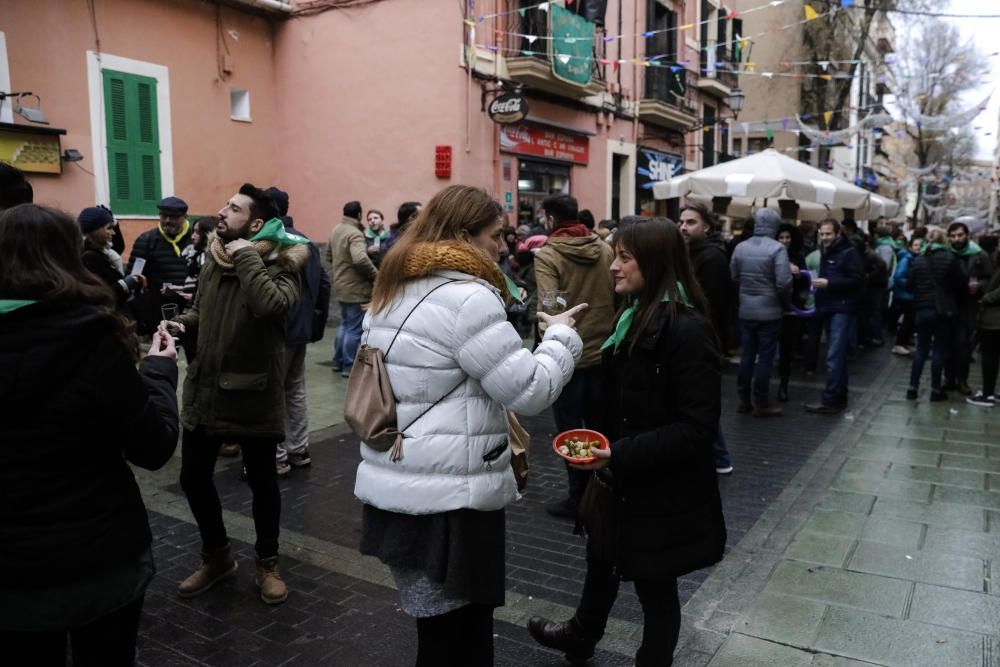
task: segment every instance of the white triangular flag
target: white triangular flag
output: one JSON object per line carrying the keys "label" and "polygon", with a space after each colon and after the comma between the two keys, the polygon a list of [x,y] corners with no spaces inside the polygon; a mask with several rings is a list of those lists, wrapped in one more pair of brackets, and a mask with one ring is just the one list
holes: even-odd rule
{"label": "white triangular flag", "polygon": [[534,35],[526,35],[525,38],[528,42],[530,44],[534,44],[534,43],[538,38],[538,36]]}
{"label": "white triangular flag", "polygon": [[824,72],[828,70],[830,63],[829,61],[818,61],[818,64],[823,68]]}
{"label": "white triangular flag", "polygon": [[547,12],[549,8],[549,2],[542,2],[537,8],[541,11],[545,11]]}
{"label": "white triangular flag", "polygon": [[568,64],[570,60],[571,56],[563,54],[559,54],[558,59],[564,64]]}

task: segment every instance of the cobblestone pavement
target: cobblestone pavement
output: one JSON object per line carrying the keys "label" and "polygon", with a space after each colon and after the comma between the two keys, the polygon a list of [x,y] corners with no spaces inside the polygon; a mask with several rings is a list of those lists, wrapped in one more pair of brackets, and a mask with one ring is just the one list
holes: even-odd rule
{"label": "cobblestone pavement", "polygon": [[[907,364],[880,350],[864,353],[852,368],[852,412],[834,417],[806,415],[800,405],[818,394],[821,377],[793,381],[785,418],[760,420],[736,415],[733,373],[724,380],[724,425],[737,473],[720,480],[729,532],[727,556],[716,568],[684,577],[680,584],[685,617],[676,665],[981,664],[994,667],[991,636],[1000,622],[1000,601],[990,579],[990,558],[1000,547],[1000,447],[989,446],[1000,419],[962,404],[910,404],[896,400]],[[413,621],[400,611],[389,573],[375,560],[359,556],[360,504],[353,498],[353,479],[359,456],[356,439],[340,424],[344,380],[318,364],[327,348],[322,342],[310,348],[309,375],[313,465],[282,480],[282,567],[292,592],[286,604],[270,608],[257,601],[252,579],[253,559],[249,490],[238,479],[239,462],[220,460],[216,474],[228,525],[242,563],[237,577],[198,599],[181,601],[173,590],[197,563],[199,537],[177,482],[178,458],[161,472],[138,474],[152,521],[159,572],[147,596],[140,641],[142,665],[409,665],[414,660],[416,639]],[[585,564],[582,538],[572,535],[571,522],[549,518],[542,507],[565,494],[565,469],[549,450],[553,426],[549,414],[523,420],[532,435],[531,482],[523,500],[508,508],[507,605],[496,612],[497,665],[562,666],[562,656],[535,646],[523,628],[531,615],[570,616],[581,588]],[[624,586],[593,665],[630,665],[641,636],[641,613],[631,585]],[[829,654],[868,662],[826,662]],[[885,635],[895,639],[890,648],[877,648]]]}

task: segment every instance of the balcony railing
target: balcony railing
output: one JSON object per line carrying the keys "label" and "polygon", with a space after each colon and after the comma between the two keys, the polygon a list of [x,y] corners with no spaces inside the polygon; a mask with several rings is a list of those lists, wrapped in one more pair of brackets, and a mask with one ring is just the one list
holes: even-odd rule
{"label": "balcony railing", "polygon": [[726,58],[727,53],[725,45],[717,45],[714,40],[709,40],[700,51],[699,70],[701,77],[716,80],[721,84],[729,88],[738,87],[738,77],[732,70],[737,66],[733,63],[729,62]]}
{"label": "balcony railing", "polygon": [[669,67],[646,67],[645,92],[643,99],[651,99],[663,102],[688,113],[696,113],[697,107],[694,93],[697,87],[698,75],[690,70],[684,69],[683,74],[685,82],[685,91],[683,95],[678,95],[671,89],[676,73]]}
{"label": "balcony railing", "polygon": [[[549,37],[548,12],[538,9],[536,0],[521,0],[517,4],[521,11],[510,11],[505,19],[502,53],[506,58],[531,57],[547,62],[552,61],[549,54],[550,42]],[[601,29],[597,28],[594,33],[592,52],[593,60],[592,80],[606,81],[606,70],[600,61],[606,57],[606,46]],[[540,39],[533,40],[519,35],[536,36]]]}

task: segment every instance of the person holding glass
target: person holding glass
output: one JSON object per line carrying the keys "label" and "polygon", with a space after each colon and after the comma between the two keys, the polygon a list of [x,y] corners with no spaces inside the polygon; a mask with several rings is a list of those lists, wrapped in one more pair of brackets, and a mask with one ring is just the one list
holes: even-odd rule
{"label": "person holding glass", "polygon": [[523,347],[521,337],[507,320],[505,302],[511,292],[496,262],[503,247],[502,209],[484,190],[455,184],[437,193],[384,259],[363,324],[365,344],[382,350],[396,405],[398,426],[404,433],[400,459],[393,450],[381,452],[362,443],[354,493],[364,504],[360,552],[377,557],[390,568],[400,593],[403,611],[416,618],[418,645],[417,666],[474,666],[493,665],[493,609],[505,603],[505,507],[518,497],[508,441],[507,410],[526,415],[537,414],[553,403],[570,379],[583,348],[573,320],[587,305],[580,304],[557,316],[539,315],[548,326],[543,341],[533,353]]}
{"label": "person holding glass", "polygon": [[74,665],[134,665],[137,635],[145,592],[154,574],[150,527],[144,505],[129,463],[154,471],[171,459],[178,436],[176,349],[164,330],[155,331],[149,351],[137,368],[138,344],[131,324],[119,313],[113,288],[85,268],[81,255],[83,244],[78,224],[62,211],[24,203],[0,214],[0,345],[0,567],[8,575],[0,591],[0,640],[3,644],[5,664],[55,666],[67,663],[67,638]]}
{"label": "person holding glass", "polygon": [[676,577],[713,564],[722,559],[726,534],[712,451],[720,414],[721,356],[702,293],[695,278],[681,234],[671,220],[656,218],[645,222],[621,225],[615,237],[615,260],[611,267],[616,293],[626,299],[612,334],[603,345],[602,380],[608,398],[594,426],[611,440],[608,450],[593,450],[597,461],[575,467],[592,473],[580,508],[581,521],[587,533],[587,575],[575,615],[564,623],[537,616],[528,621],[528,632],[542,645],[562,651],[570,662],[578,663],[590,658],[603,634],[622,579],[633,580],[643,611],[643,638],[634,663],[642,667],[670,665],[682,625]]}

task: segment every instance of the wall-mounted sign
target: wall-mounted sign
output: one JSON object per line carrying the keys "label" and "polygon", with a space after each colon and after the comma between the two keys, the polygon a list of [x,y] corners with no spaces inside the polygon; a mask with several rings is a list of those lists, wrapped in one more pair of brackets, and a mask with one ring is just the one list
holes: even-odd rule
{"label": "wall-mounted sign", "polygon": [[0,128],[0,159],[25,172],[60,174],[62,172],[60,134],[65,132],[62,130],[53,132],[50,128],[44,128],[44,133],[32,128],[23,131],[22,126],[4,123]]}
{"label": "wall-mounted sign", "polygon": [[509,153],[587,165],[589,161],[589,141],[588,137],[529,123],[514,125],[508,125],[499,127],[500,150]]}
{"label": "wall-mounted sign", "polygon": [[555,4],[550,4],[548,8],[549,18],[549,30],[552,38],[549,42],[549,55],[554,76],[563,81],[585,87],[590,82],[594,64],[593,57],[594,24],[573,12]]}
{"label": "wall-mounted sign", "polygon": [[500,124],[510,124],[522,122],[527,116],[529,107],[527,101],[522,95],[515,93],[506,93],[495,98],[488,106],[488,114],[493,121]]}
{"label": "wall-mounted sign", "polygon": [[637,176],[636,185],[637,189],[652,189],[653,183],[666,180],[683,169],[683,158],[679,155],[659,151],[652,149],[640,147],[637,156]]}

